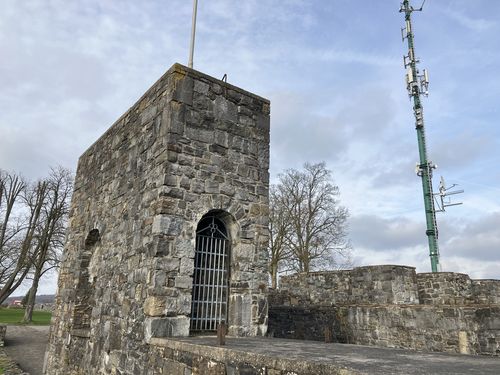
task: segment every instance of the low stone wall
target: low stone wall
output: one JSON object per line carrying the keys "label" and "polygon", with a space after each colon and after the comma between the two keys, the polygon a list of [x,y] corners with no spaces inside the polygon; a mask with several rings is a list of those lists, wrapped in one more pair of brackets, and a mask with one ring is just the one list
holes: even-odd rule
{"label": "low stone wall", "polygon": [[289,306],[314,304],[324,306],[330,306],[344,303],[349,300],[351,280],[350,271],[338,271],[336,272],[316,272],[307,274],[303,273],[281,277],[280,282],[280,288],[270,298],[280,299],[273,304],[291,305]]}
{"label": "low stone wall", "polygon": [[280,277],[280,292],[284,293],[277,304],[294,306],[299,305],[331,306],[361,304],[410,304],[445,305],[500,304],[500,280],[471,280],[467,274],[448,272],[416,274],[414,267],[389,265],[359,267],[349,270],[302,273]]}
{"label": "low stone wall", "polygon": [[368,303],[383,304],[411,304],[418,303],[418,294],[416,286],[416,277],[415,268],[411,267],[390,265],[382,265],[378,266],[355,267],[351,272],[351,297],[348,302],[351,304],[364,304]]}
{"label": "low stone wall", "polygon": [[[175,375],[276,375],[353,375],[362,373],[352,369],[346,368],[345,364],[339,364],[329,360],[310,360],[302,356],[298,356],[285,345],[267,339],[229,339],[229,346],[215,346],[206,342],[215,340],[200,338],[201,342],[196,338],[180,341],[169,339],[153,339],[148,355],[148,373]],[[264,354],[260,351],[254,351],[255,345],[268,347],[268,353]],[[120,364],[116,362],[117,366],[108,366],[111,373],[123,373],[118,371]]]}
{"label": "low stone wall", "polygon": [[320,341],[324,340],[324,332],[326,327],[332,332],[333,342],[431,351],[470,354],[500,355],[500,306],[490,307],[474,307],[407,305],[367,305],[365,306],[303,307],[271,306],[269,310],[269,334],[275,337],[297,339],[315,340]]}
{"label": "low stone wall", "polygon": [[474,297],[474,302],[480,304],[500,304],[500,280],[484,279],[478,280],[471,280],[472,294]]}
{"label": "low stone wall", "polygon": [[281,277],[280,290],[271,290],[269,297],[269,334],[277,337],[316,340],[324,340],[325,328],[333,332],[335,342],[405,348],[422,350],[494,355],[500,355],[500,280],[471,280],[468,275],[449,272],[416,274],[413,267],[385,265],[360,267],[351,270],[309,273]]}
{"label": "low stone wall", "polygon": [[472,285],[471,280],[468,275],[459,273],[447,272],[441,272],[437,273],[422,273],[417,275],[418,290],[420,303],[425,304],[444,305],[461,305],[473,303],[474,299],[472,293]]}
{"label": "low stone wall", "polygon": [[483,308],[471,307],[441,306],[393,306],[371,306],[340,308],[338,315],[348,343],[434,351],[470,354],[500,355],[500,318],[500,307],[487,307]]}
{"label": "low stone wall", "polygon": [[304,273],[280,277],[280,289],[288,293],[290,300],[289,305],[311,304],[322,306],[327,306],[349,304],[411,304],[418,303],[418,295],[415,268],[411,267],[390,265],[373,266],[359,267],[349,270]]}
{"label": "low stone wall", "polygon": [[500,304],[500,280],[484,279],[486,280],[471,280],[469,276],[465,274],[449,272],[442,272],[438,273],[425,273],[417,274],[417,279],[419,299],[421,304],[448,305],[494,304]]}

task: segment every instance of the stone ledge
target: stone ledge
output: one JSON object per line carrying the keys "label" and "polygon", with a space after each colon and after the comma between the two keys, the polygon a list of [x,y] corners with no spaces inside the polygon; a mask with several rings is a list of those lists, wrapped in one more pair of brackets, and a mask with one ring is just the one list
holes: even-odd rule
{"label": "stone ledge", "polygon": [[[279,371],[287,371],[287,373],[301,375],[311,374],[320,375],[334,374],[345,375],[354,375],[362,373],[336,363],[327,363],[327,361],[309,360],[301,358],[290,359],[292,353],[280,350],[279,346],[274,348],[267,354],[257,353],[253,351],[246,351],[247,344],[252,347],[256,344],[261,347],[270,344],[280,342],[276,340],[261,338],[238,338],[230,337],[226,338],[226,342],[227,346],[221,347],[216,345],[216,338],[213,336],[203,336],[183,339],[175,339],[151,338],[150,345],[163,347],[181,352],[186,352],[222,363],[244,363]],[[288,344],[294,341],[288,340]]]}
{"label": "stone ledge", "polygon": [[[259,374],[264,368],[269,374],[320,375],[336,374],[341,375],[368,374],[372,375],[403,374],[415,375],[420,374],[438,374],[475,375],[498,374],[498,359],[489,357],[473,357],[464,355],[422,352],[400,349],[379,348],[357,345],[313,342],[309,341],[261,338],[240,338],[228,337],[224,347],[217,346],[215,337],[200,336],[178,339],[154,339],[151,343],[157,347],[165,350],[166,360],[179,365],[183,372],[167,372],[171,375],[184,375],[184,370],[190,370],[194,363],[201,359],[212,363],[213,368],[218,370],[209,373],[214,375],[237,374]],[[259,370],[245,372],[237,371],[229,372],[225,370],[246,366]]]}

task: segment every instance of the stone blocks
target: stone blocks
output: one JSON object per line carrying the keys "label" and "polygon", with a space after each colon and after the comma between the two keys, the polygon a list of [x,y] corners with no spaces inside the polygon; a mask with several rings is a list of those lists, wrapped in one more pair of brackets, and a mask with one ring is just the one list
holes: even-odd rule
{"label": "stone blocks", "polygon": [[174,317],[152,318],[146,318],[144,323],[145,335],[145,339],[148,343],[152,337],[166,337],[187,336],[189,333],[189,329],[190,321],[188,317],[182,316],[178,316]]}
{"label": "stone blocks", "polygon": [[413,267],[393,266],[368,266],[349,270],[298,274],[280,278],[280,289],[272,292],[269,299],[269,332],[276,337],[323,340],[325,327],[331,329],[337,342],[357,344],[474,354],[500,355],[500,280],[471,280],[467,275],[454,273],[430,273],[416,274]]}
{"label": "stone blocks", "polygon": [[351,270],[316,272],[284,276],[280,280],[280,290],[287,292],[296,303],[308,301],[313,304],[322,306],[352,304],[411,304],[418,303],[418,297],[415,268],[403,266],[383,265],[379,266],[372,266],[358,267]]}
{"label": "stone blocks", "polygon": [[0,347],[4,346],[4,342],[6,334],[7,328],[7,326],[5,325],[0,325]]}
{"label": "stone blocks", "polygon": [[[266,253],[269,179],[269,101],[181,65],[175,64],[98,140],[79,159],[71,210],[69,232],[59,279],[59,291],[48,349],[47,374],[90,373],[144,373],[152,337],[188,336],[191,312],[196,230],[200,219],[206,214],[216,212],[225,218],[231,247],[228,318],[229,330],[236,335],[264,335],[267,327],[267,288],[259,287],[267,275],[267,256],[255,256]],[[90,232],[98,234],[99,241],[90,244],[88,237]],[[75,335],[76,329],[84,329],[86,334]],[[106,327],[115,327],[111,337]]]}

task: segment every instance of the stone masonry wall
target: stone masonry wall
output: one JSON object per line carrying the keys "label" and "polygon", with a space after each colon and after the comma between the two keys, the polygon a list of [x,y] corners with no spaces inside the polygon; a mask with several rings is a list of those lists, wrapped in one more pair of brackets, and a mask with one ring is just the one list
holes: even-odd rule
{"label": "stone masonry wall", "polygon": [[269,334],[276,337],[324,340],[325,327],[333,332],[333,338],[337,342],[407,348],[436,351],[459,352],[474,354],[500,355],[500,280],[471,280],[467,275],[454,273],[432,273],[416,274],[413,267],[391,266],[368,266],[348,270],[299,274],[281,277],[279,290],[272,290],[269,296]]}
{"label": "stone masonry wall", "polygon": [[273,306],[271,303],[269,313],[269,334],[275,337],[323,341],[325,328],[331,331],[334,342],[364,345],[405,348],[430,351],[477,354],[500,355],[500,306],[468,307],[446,306],[378,305],[325,307],[313,306]]}
{"label": "stone masonry wall", "polygon": [[410,267],[387,265],[376,266],[358,267],[351,270],[316,272],[305,274],[298,274],[280,277],[280,290],[287,292],[291,299],[291,304],[296,305],[300,303],[309,303],[320,306],[351,304],[389,303],[399,304],[418,303],[418,294],[417,290],[415,268]]}
{"label": "stone masonry wall", "polygon": [[278,350],[270,344],[269,340],[263,339],[259,342],[254,338],[252,345],[265,345],[271,349],[269,353],[263,354],[245,350],[245,339],[240,339],[237,345],[229,343],[225,346],[207,345],[201,345],[193,343],[174,340],[154,339],[151,346],[148,359],[149,363],[150,374],[179,375],[331,375],[335,374],[350,375],[360,374],[358,371],[352,370],[341,364],[307,360],[306,356],[294,353],[288,358],[286,351]]}
{"label": "stone masonry wall", "polygon": [[80,157],[75,184],[66,245],[61,267],[46,364],[48,374],[132,373],[139,374],[147,373],[148,342],[155,337],[186,336],[189,330],[195,247],[195,233],[198,222],[207,213],[217,214],[226,225],[230,236],[229,331],[231,335],[264,335],[267,328],[267,267],[269,159],[269,101],[200,73],[176,64],[163,76],[93,145]]}
{"label": "stone masonry wall", "polygon": [[449,305],[461,305],[473,302],[472,289],[471,281],[468,275],[464,274],[448,272],[444,272],[442,273],[426,273],[418,274],[417,278],[419,293],[419,297],[422,304]]}
{"label": "stone masonry wall", "polygon": [[444,304],[452,305],[475,304],[500,304],[500,280],[471,280],[469,276],[465,274],[446,272],[439,273],[425,273],[417,274],[417,278],[420,302],[424,304],[435,304],[439,305]]}
{"label": "stone masonry wall", "polygon": [[474,354],[500,355],[500,306],[490,307],[424,306],[401,306],[389,305],[387,306],[363,306],[344,308],[339,309],[339,317],[347,342],[355,344],[405,348],[420,350]]}
{"label": "stone masonry wall", "polygon": [[475,280],[471,280],[472,294],[474,298],[474,302],[478,304],[500,304],[500,280],[483,279]]}

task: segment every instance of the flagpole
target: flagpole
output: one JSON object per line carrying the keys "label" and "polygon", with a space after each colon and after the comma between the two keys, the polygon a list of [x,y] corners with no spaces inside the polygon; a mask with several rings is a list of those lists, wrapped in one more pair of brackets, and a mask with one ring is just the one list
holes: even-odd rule
{"label": "flagpole", "polygon": [[198,0],[193,0],[193,10],[192,21],[191,38],[190,49],[188,66],[189,68],[193,68],[193,57],[194,53],[195,35],[196,25],[197,5]]}

